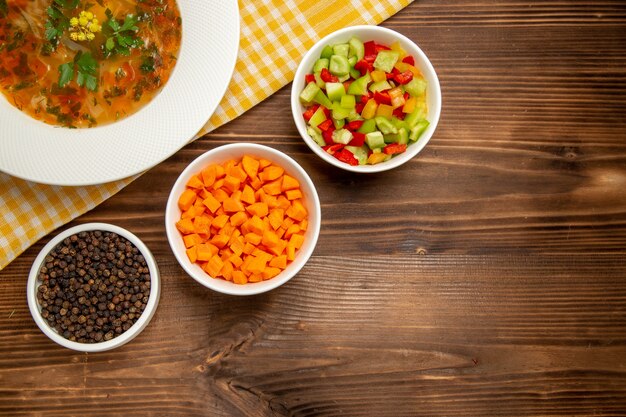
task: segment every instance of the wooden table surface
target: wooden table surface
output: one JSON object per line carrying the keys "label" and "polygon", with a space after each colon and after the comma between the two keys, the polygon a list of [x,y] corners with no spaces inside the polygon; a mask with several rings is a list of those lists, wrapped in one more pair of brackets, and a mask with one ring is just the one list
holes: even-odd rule
{"label": "wooden table surface", "polygon": [[[162,273],[163,289],[158,310],[148,328],[128,345],[109,353],[81,354],[57,346],[40,332],[29,315],[25,295],[26,277],[34,257],[50,237],[42,239],[0,273],[0,416],[383,416],[626,415],[626,4],[622,1],[417,1],[383,24],[409,36],[427,52],[440,77],[444,105],[439,127],[425,150],[408,164],[385,174],[362,176],[336,169],[318,159],[299,138],[289,112],[289,85],[238,119],[185,148],[96,209],[71,224],[102,220],[128,228],[144,240],[155,254]],[[219,295],[197,284],[179,267],[166,242],[163,209],[170,189],[181,170],[198,155],[217,146],[238,141],[263,143],[290,154],[307,170],[318,188],[323,214],[321,233],[314,255],[304,269],[286,285],[267,294],[244,298]]]}

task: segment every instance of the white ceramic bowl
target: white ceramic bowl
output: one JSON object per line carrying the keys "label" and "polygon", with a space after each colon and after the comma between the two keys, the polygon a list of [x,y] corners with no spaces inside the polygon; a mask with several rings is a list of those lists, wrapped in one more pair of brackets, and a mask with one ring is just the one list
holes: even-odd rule
{"label": "white ceramic bowl", "polygon": [[[321,221],[321,212],[319,199],[313,183],[308,175],[300,165],[286,154],[266,146],[249,143],[236,143],[218,147],[203,154],[190,163],[175,182],[168,199],[165,217],[165,223],[168,240],[172,250],[178,262],[191,277],[204,286],[218,292],[233,295],[252,295],[269,291],[284,284],[300,271],[312,254],[318,239]],[[308,225],[303,245],[296,253],[295,259],[278,275],[270,280],[240,285],[218,278],[211,277],[197,264],[191,263],[187,256],[182,237],[174,224],[180,219],[181,213],[177,203],[179,197],[184,190],[189,179],[209,165],[222,163],[228,160],[241,158],[244,154],[266,159],[285,169],[286,173],[298,180],[303,194],[303,201],[308,212]]]}
{"label": "white ceramic bowl", "polygon": [[[416,156],[426,145],[432,136],[437,126],[441,111],[441,91],[437,75],[430,61],[421,49],[412,41],[404,35],[384,27],[363,25],[344,28],[330,34],[318,41],[304,56],[296,72],[291,91],[291,105],[293,117],[298,130],[305,142],[320,158],[337,167],[350,171],[364,173],[371,173],[383,171],[398,167]],[[304,108],[299,100],[299,96],[305,86],[304,78],[307,73],[311,73],[314,63],[320,56],[322,49],[327,45],[348,42],[353,35],[364,42],[372,40],[388,45],[396,41],[411,55],[415,58],[415,66],[421,70],[428,84],[427,90],[428,120],[430,125],[422,134],[417,142],[409,145],[404,153],[395,156],[389,160],[375,165],[366,165],[352,166],[342,162],[325,152],[307,133],[307,125],[302,115]]]}
{"label": "white ceramic bowl", "polygon": [[[27,298],[29,309],[34,320],[43,333],[55,342],[64,347],[78,351],[87,352],[98,352],[110,350],[125,344],[134,338],[148,325],[156,310],[160,294],[160,279],[158,267],[152,254],[143,242],[129,231],[114,225],[103,223],[86,223],[68,229],[59,234],[44,246],[35,260],[29,274],[27,285]],[[38,278],[40,269],[44,262],[45,258],[52,249],[66,238],[84,231],[97,231],[95,230],[113,232],[129,240],[140,252],[144,257],[149,268],[151,285],[149,298],[145,309],[137,321],[125,332],[110,340],[90,344],[71,341],[65,338],[54,329],[48,325],[47,321],[41,315],[41,310],[36,297],[37,288],[41,282]]]}

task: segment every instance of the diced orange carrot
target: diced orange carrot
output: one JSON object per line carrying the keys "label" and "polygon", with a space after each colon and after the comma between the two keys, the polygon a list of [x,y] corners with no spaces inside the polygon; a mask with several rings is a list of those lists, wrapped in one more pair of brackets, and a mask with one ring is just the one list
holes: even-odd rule
{"label": "diced orange carrot", "polygon": [[210,188],[210,189],[214,191],[219,189],[223,187],[224,183],[224,179],[222,177],[221,179],[217,179]]}
{"label": "diced orange carrot", "polygon": [[210,240],[210,242],[220,249],[225,247],[229,240],[229,236],[224,234],[218,234],[213,236]]}
{"label": "diced orange carrot", "polygon": [[278,207],[283,209],[286,210],[290,207],[291,207],[291,202],[284,195],[280,195],[277,197],[278,203]]}
{"label": "diced orange carrot", "polygon": [[298,233],[300,230],[300,228],[298,224],[293,224],[287,229],[284,235],[285,240],[286,239],[289,239],[294,233]]}
{"label": "diced orange carrot", "polygon": [[276,246],[267,248],[269,252],[271,252],[273,255],[278,256],[282,255],[288,243],[287,241],[282,239],[279,236],[279,239],[276,245]]}
{"label": "diced orange carrot", "polygon": [[176,225],[183,238],[187,255],[191,262],[196,263],[212,277],[232,281],[240,285],[250,282],[258,282],[275,277],[295,258],[296,252],[304,243],[304,231],[308,225],[306,208],[302,201],[302,193],[299,182],[295,178],[285,174],[284,169],[266,160],[246,155],[238,160],[233,159],[207,167],[189,180],[186,188],[178,199],[181,215]]}
{"label": "diced orange carrot", "polygon": [[218,216],[214,218],[212,222],[212,226],[221,229],[224,227],[229,220],[229,216],[225,215],[218,215]]}
{"label": "diced orange carrot", "polygon": [[202,243],[202,239],[198,234],[194,233],[192,234],[184,235],[183,238],[184,243],[186,248],[189,248],[198,244]]}
{"label": "diced orange carrot", "polygon": [[208,261],[214,256],[218,254],[218,248],[212,244],[208,243],[200,244],[195,246],[197,249],[197,256],[198,260],[203,261]]}
{"label": "diced orange carrot", "polygon": [[176,226],[179,231],[184,234],[189,234],[194,232],[194,226],[192,220],[188,218],[184,219],[182,219],[176,223]]}
{"label": "diced orange carrot", "polygon": [[213,277],[217,277],[219,274],[224,264],[224,263],[220,258],[219,256],[215,255],[207,262],[205,270],[209,275]]}
{"label": "diced orange carrot", "polygon": [[267,263],[267,260],[263,257],[253,256],[252,260],[248,265],[246,269],[253,274],[261,274],[265,268]]}
{"label": "diced orange carrot", "polygon": [[255,282],[259,282],[263,281],[263,275],[261,274],[251,274],[248,278],[248,282],[254,283]]}
{"label": "diced orange carrot", "polygon": [[266,183],[263,187],[263,191],[268,194],[274,196],[281,194],[281,181],[282,180],[278,179],[271,182]]}
{"label": "diced orange carrot", "polygon": [[286,211],[286,215],[297,221],[301,221],[305,219],[307,215],[307,211],[303,204],[302,204],[301,200],[293,200],[291,208]]}
{"label": "diced orange carrot", "polygon": [[277,235],[272,231],[268,230],[266,230],[263,235],[262,238],[261,243],[267,247],[268,248],[272,248],[277,246],[279,241],[279,239]]}
{"label": "diced orange carrot", "polygon": [[292,245],[288,244],[286,248],[286,253],[288,262],[289,261],[293,261],[295,258],[295,247]]}
{"label": "diced orange carrot", "polygon": [[284,219],[284,210],[279,208],[275,208],[275,209],[270,210],[268,217],[270,222],[271,227],[275,230],[279,228],[281,226]]}
{"label": "diced orange carrot", "polygon": [[294,178],[290,176],[285,174],[284,176],[283,174],[281,189],[282,191],[286,191],[290,190],[299,189],[300,185],[298,181]]}
{"label": "diced orange carrot", "polygon": [[290,200],[301,199],[303,197],[302,193],[300,189],[296,189],[292,190],[288,190],[284,193],[288,200]]}
{"label": "diced orange carrot", "polygon": [[220,188],[219,188],[212,191],[212,194],[215,199],[221,203],[227,198],[231,197],[230,196],[227,192]]}
{"label": "diced orange carrot", "polygon": [[189,180],[186,185],[188,187],[196,189],[200,189],[204,188],[204,184],[199,175],[193,175]]}
{"label": "diced orange carrot", "polygon": [[245,212],[246,211],[239,211],[230,217],[230,224],[236,227],[239,226],[245,222],[248,218],[248,217]]}
{"label": "diced orange carrot", "polygon": [[284,169],[275,165],[270,165],[264,169],[259,173],[259,177],[262,181],[266,182],[275,180],[279,178],[284,173]]}
{"label": "diced orange carrot", "polygon": [[260,202],[252,204],[245,208],[245,210],[249,213],[254,216],[263,217],[267,216],[269,211],[268,206],[266,203]]}
{"label": "diced orange carrot", "polygon": [[254,190],[258,190],[259,189],[263,186],[263,182],[260,178],[256,177],[250,181],[250,185]]}
{"label": "diced orange carrot", "polygon": [[243,285],[247,283],[248,281],[246,275],[241,271],[237,270],[232,272],[232,279],[235,284]]}
{"label": "diced orange carrot", "polygon": [[203,181],[205,187],[207,188],[212,186],[215,181],[216,177],[216,166],[214,165],[210,165],[201,172],[202,181]]}
{"label": "diced orange carrot", "polygon": [[231,197],[224,199],[222,205],[226,213],[241,212],[245,210],[243,203],[239,199],[235,199]]}
{"label": "diced orange carrot", "polygon": [[197,199],[192,206],[187,210],[182,212],[181,215],[181,219],[190,219],[196,216],[196,211],[197,209],[195,205],[197,201]]}
{"label": "diced orange carrot", "polygon": [[244,249],[245,243],[244,239],[240,238],[236,238],[232,243],[230,243],[229,247],[233,252],[233,253],[237,255],[241,255],[242,254]]}
{"label": "diced orange carrot", "polygon": [[287,259],[286,255],[280,255],[275,257],[269,262],[269,266],[271,267],[275,267],[283,269],[286,268],[287,264]]}
{"label": "diced orange carrot", "polygon": [[244,236],[244,241],[247,242],[248,242],[254,245],[258,245],[261,241],[262,240],[262,236],[258,234],[254,233],[249,233]]}
{"label": "diced orange carrot", "polygon": [[243,253],[248,255],[250,254],[254,251],[255,247],[252,243],[248,242],[246,242],[243,249]]}
{"label": "diced orange carrot", "polygon": [[242,201],[248,204],[254,204],[256,201],[254,193],[254,190],[250,186],[246,184],[243,189],[242,193],[241,198]]}
{"label": "diced orange carrot", "polygon": [[252,232],[262,236],[263,232],[264,232],[265,226],[264,222],[258,216],[254,216],[248,221],[249,225],[248,227],[251,232]]}
{"label": "diced orange carrot", "polygon": [[178,205],[181,211],[185,211],[189,209],[191,207],[195,200],[197,196],[196,192],[191,189],[186,189],[180,196],[178,201]]}
{"label": "diced orange carrot", "polygon": [[302,245],[304,241],[304,236],[300,234],[293,234],[290,239],[289,241],[289,245],[293,245],[296,249],[299,249]]}
{"label": "diced orange carrot", "polygon": [[277,276],[281,271],[281,269],[274,267],[266,267],[262,273],[263,279],[264,280],[268,280]]}
{"label": "diced orange carrot", "polygon": [[259,159],[259,169],[262,170],[266,168],[268,166],[272,164],[272,162],[266,159]]}
{"label": "diced orange carrot", "polygon": [[239,255],[235,254],[232,254],[228,259],[234,266],[238,268],[242,265],[243,261]]}
{"label": "diced orange carrot", "polygon": [[230,193],[232,193],[237,190],[239,189],[241,183],[240,179],[234,176],[228,175],[224,178],[224,183],[223,187],[230,191]]}
{"label": "diced orange carrot", "polygon": [[234,267],[232,263],[228,261],[223,261],[223,266],[220,273],[227,281],[231,281],[232,279],[232,274],[234,270]]}
{"label": "diced orange carrot", "polygon": [[229,175],[239,179],[241,183],[242,182],[247,180],[248,176],[247,174],[244,170],[240,165],[241,164],[238,164],[234,166],[226,173]]}
{"label": "diced orange carrot", "polygon": [[215,167],[216,179],[220,179],[224,177],[225,175],[225,170],[223,166],[218,164],[216,164]]}
{"label": "diced orange carrot", "polygon": [[286,217],[283,222],[282,227],[286,229],[287,229],[292,225],[294,224],[294,220],[292,218],[288,217]]}
{"label": "diced orange carrot", "polygon": [[197,260],[197,246],[193,246],[190,248],[186,249],[186,253],[191,263],[195,263]]}
{"label": "diced orange carrot", "polygon": [[208,208],[211,213],[215,213],[220,206],[221,208],[221,204],[213,195],[209,195],[208,197],[203,200],[203,204]]}
{"label": "diced orange carrot", "polygon": [[250,156],[244,155],[242,159],[242,163],[243,167],[244,170],[249,177],[251,179],[256,178],[258,173],[259,167],[259,161],[258,161]]}

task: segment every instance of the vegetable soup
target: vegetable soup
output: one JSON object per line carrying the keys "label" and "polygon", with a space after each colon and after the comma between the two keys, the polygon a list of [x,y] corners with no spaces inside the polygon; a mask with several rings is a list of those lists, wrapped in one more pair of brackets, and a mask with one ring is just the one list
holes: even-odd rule
{"label": "vegetable soup", "polygon": [[34,118],[49,124],[73,128],[93,127],[114,122],[138,111],[155,97],[168,80],[176,63],[181,40],[182,24],[179,10],[174,0],[0,0],[0,89],[10,103]]}

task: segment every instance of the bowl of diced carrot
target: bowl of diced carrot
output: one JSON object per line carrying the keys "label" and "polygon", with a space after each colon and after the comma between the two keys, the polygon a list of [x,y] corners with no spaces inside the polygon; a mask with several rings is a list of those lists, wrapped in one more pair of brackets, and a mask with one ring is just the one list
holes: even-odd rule
{"label": "bowl of diced carrot", "polygon": [[251,295],[265,292],[282,285],[299,272],[313,253],[319,234],[321,219],[320,202],[313,183],[302,167],[286,154],[266,146],[247,143],[237,143],[218,147],[199,156],[181,174],[172,188],[167,204],[165,218],[168,241],[177,261],[189,275],[202,285],[219,292],[234,295]]}

